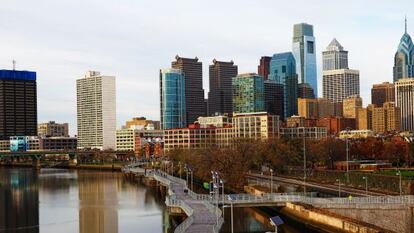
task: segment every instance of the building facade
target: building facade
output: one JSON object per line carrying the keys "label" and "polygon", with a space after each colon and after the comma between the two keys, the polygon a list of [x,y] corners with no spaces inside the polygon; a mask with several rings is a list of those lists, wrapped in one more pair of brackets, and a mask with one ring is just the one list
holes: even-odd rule
{"label": "building facade", "polygon": [[364,108],[359,108],[358,111],[358,115],[357,122],[358,130],[365,130],[367,129],[372,130],[373,126],[373,111],[375,107],[375,105],[371,104]]}
{"label": "building facade", "polygon": [[[187,122],[186,117],[188,115],[186,109],[185,86],[185,82],[184,77],[180,69],[161,69],[160,72],[160,109],[161,129],[180,128],[185,127]],[[199,102],[200,105],[203,102]]]}
{"label": "building facade", "polygon": [[221,128],[226,126],[231,125],[231,117],[230,117],[226,115],[222,115],[218,116],[202,117],[200,117],[198,118],[197,122],[200,126],[202,128],[207,128],[212,127]]}
{"label": "building facade", "polygon": [[213,64],[209,66],[209,86],[210,90],[208,94],[208,115],[221,114],[232,114],[232,78],[238,76],[238,68],[233,61],[228,62],[218,61],[214,59]]}
{"label": "building facade", "polygon": [[334,38],[328,46],[326,50],[322,52],[323,68],[323,70],[331,70],[348,69],[348,51],[345,51],[341,44]]}
{"label": "building facade", "polygon": [[314,92],[311,86],[307,83],[301,83],[299,84],[298,85],[298,91],[297,98],[311,99],[315,98]]}
{"label": "building facade", "polygon": [[362,109],[362,98],[358,96],[354,95],[356,96],[351,96],[343,100],[343,117],[348,118],[352,118],[357,119],[358,117],[358,111],[361,107]]}
{"label": "building facade", "polygon": [[44,138],[40,138],[39,140],[39,144],[40,150],[50,150],[75,151],[77,148],[77,138],[75,137],[48,137]]}
{"label": "building facade", "polygon": [[181,70],[184,79],[186,112],[185,123],[186,125],[191,124],[196,121],[199,116],[204,116],[206,115],[204,102],[204,92],[202,78],[202,63],[198,61],[198,58],[184,58],[177,55],[172,63],[172,68]]}
{"label": "building facade", "polygon": [[77,121],[78,143],[78,148],[115,149],[116,145],[116,99],[115,76],[105,76],[96,71],[88,71],[85,76],[77,80]]}
{"label": "building facade", "polygon": [[359,70],[352,70],[348,68],[348,52],[344,50],[341,44],[334,38],[323,53],[323,97],[328,99],[334,102],[334,103],[341,102],[346,98],[353,95],[360,95]]}
{"label": "building facade", "polygon": [[372,130],[377,133],[396,132],[400,131],[401,129],[401,109],[398,107],[396,107],[394,102],[387,102],[385,103],[384,103],[383,107],[377,107],[373,108],[372,119]]}
{"label": "building facade", "polygon": [[371,103],[378,107],[382,107],[385,102],[395,102],[395,88],[393,83],[385,82],[384,82],[380,84],[374,84],[371,90]]}
{"label": "building facade", "polygon": [[401,109],[401,129],[405,131],[414,131],[414,79],[410,78],[406,79],[400,79],[395,83],[396,105],[398,107]]}
{"label": "building facade", "polygon": [[38,136],[43,137],[69,137],[69,128],[68,123],[57,123],[54,121],[50,121],[46,123],[39,123],[38,126]]}
{"label": "building facade", "polygon": [[317,119],[319,118],[318,103],[317,99],[312,99],[298,98],[298,115],[305,118],[309,119]]}
{"label": "building facade", "polygon": [[407,22],[405,19],[405,32],[402,37],[398,46],[397,52],[396,52],[394,57],[393,78],[394,82],[396,82],[400,80],[401,79],[410,78],[414,77],[414,45],[410,36],[407,32]]}
{"label": "building facade", "polygon": [[268,79],[269,69],[270,62],[272,57],[268,56],[262,56],[259,63],[258,70],[258,74],[264,78],[264,80],[266,80]]}
{"label": "building facade", "polygon": [[233,107],[233,112],[238,113],[261,112],[265,110],[264,101],[264,82],[263,77],[253,73],[249,73],[243,74],[237,76],[232,79],[232,83]]}
{"label": "building facade", "polygon": [[265,112],[255,112],[257,113],[239,114],[235,114],[232,119],[233,134],[233,138],[244,138],[256,140],[263,140],[271,138],[278,137],[279,134],[280,124],[279,116],[269,114]]}
{"label": "building facade", "polygon": [[142,130],[146,129],[147,130],[156,130],[160,129],[160,122],[158,121],[148,120],[144,117],[135,117],[130,120],[126,121],[125,126],[125,128],[131,129]]}
{"label": "building facade", "polygon": [[264,82],[264,91],[265,107],[265,111],[272,115],[277,115],[281,117],[282,120],[284,117],[284,86],[272,80],[267,80],[265,81]]}
{"label": "building facade", "polygon": [[284,115],[283,120],[290,116],[297,114],[297,93],[298,77],[296,73],[296,64],[294,56],[290,51],[286,53],[282,53],[274,54],[272,58],[270,63],[269,74],[268,79],[277,83],[283,85],[284,91]]}
{"label": "building facade", "polygon": [[313,26],[305,23],[301,23],[299,24],[295,24],[293,30],[293,46],[292,50],[296,63],[296,71],[298,75],[298,83],[308,83],[312,88],[314,92],[314,96],[317,97],[318,93],[317,82],[316,54],[315,38],[313,32]]}
{"label": "building facade", "polygon": [[36,72],[11,70],[0,70],[0,139],[8,139],[12,136],[37,136],[37,93]]}
{"label": "building facade", "polygon": [[188,128],[174,129],[169,129],[164,131],[164,150],[167,151],[180,148],[181,149],[199,149],[204,148],[211,147],[216,145],[215,132],[216,129],[214,127],[210,128],[201,128],[196,124],[192,124]]}
{"label": "building facade", "polygon": [[324,127],[327,129],[327,133],[330,135],[337,135],[342,131],[348,129],[356,129],[356,120],[352,118],[346,118],[340,117],[330,116],[328,117],[323,117],[318,119],[317,124],[318,127]]}
{"label": "building facade", "polygon": [[290,139],[302,139],[304,138],[309,139],[316,139],[314,140],[325,138],[327,137],[327,129],[324,127],[294,127],[290,128],[281,128],[280,135],[280,137]]}

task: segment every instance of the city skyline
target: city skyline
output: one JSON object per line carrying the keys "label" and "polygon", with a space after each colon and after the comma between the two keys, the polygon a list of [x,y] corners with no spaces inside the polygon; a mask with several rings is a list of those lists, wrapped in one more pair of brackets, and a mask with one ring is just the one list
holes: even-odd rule
{"label": "city skyline", "polygon": [[[322,2],[302,3],[303,7],[295,10],[296,3],[278,4],[268,1],[258,2],[236,1],[241,8],[230,12],[235,2],[230,1],[222,4],[222,8],[209,12],[215,4],[186,2],[180,4],[166,3],[162,5],[171,12],[165,15],[159,14],[155,19],[151,14],[159,9],[159,4],[143,0],[138,4],[132,1],[121,4],[114,2],[103,3],[90,1],[83,8],[77,3],[45,1],[42,5],[28,1],[23,5],[7,0],[0,10],[3,34],[0,42],[3,53],[0,57],[0,69],[11,69],[13,59],[17,60],[17,70],[32,70],[38,73],[38,122],[46,122],[52,120],[59,122],[69,122],[72,136],[76,131],[76,101],[75,80],[89,70],[98,70],[103,73],[117,77],[117,126],[133,116],[145,116],[149,119],[159,120],[158,75],[159,68],[168,66],[176,54],[185,57],[198,57],[203,64],[203,85],[205,98],[209,90],[208,67],[214,58],[225,61],[233,60],[239,67],[239,73],[256,72],[260,57],[291,50],[292,24],[305,22],[313,25],[316,42],[317,71],[319,95],[321,97],[322,63],[322,50],[335,37],[344,44],[350,53],[350,66],[360,70],[361,92],[365,107],[369,102],[372,83],[392,81],[393,58],[404,30],[404,15],[414,4],[408,1],[400,1],[405,4],[394,4],[391,11],[385,1],[350,2],[339,12],[335,3],[324,3],[322,8]],[[218,20],[226,20],[244,27],[212,27]],[[168,22],[175,10],[181,10],[174,23]],[[275,8],[280,15],[277,22],[272,21]],[[414,32],[410,26],[410,15],[408,15],[408,33]],[[261,17],[243,17],[244,12]],[[75,17],[65,17],[68,12],[75,12]]]}

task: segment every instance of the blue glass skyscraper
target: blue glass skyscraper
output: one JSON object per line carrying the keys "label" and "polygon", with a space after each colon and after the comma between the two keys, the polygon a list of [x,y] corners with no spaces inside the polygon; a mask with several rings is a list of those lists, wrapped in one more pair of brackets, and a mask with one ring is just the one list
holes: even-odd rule
{"label": "blue glass skyscraper", "polygon": [[160,111],[161,127],[162,129],[181,128],[186,127],[186,114],[185,91],[185,82],[184,77],[180,69],[161,69],[160,72]]}
{"label": "blue glass skyscraper", "polygon": [[270,62],[268,79],[276,82],[283,85],[284,91],[284,114],[283,119],[297,114],[297,90],[298,78],[296,72],[296,64],[294,56],[291,52],[282,53],[274,54]]}
{"label": "blue glass skyscraper", "polygon": [[314,91],[315,98],[318,94],[317,81],[317,75],[315,43],[315,38],[313,34],[313,26],[305,23],[294,24],[293,37],[293,46],[292,50],[296,63],[296,71],[298,75],[298,83],[307,83],[311,86]]}
{"label": "blue glass skyscraper", "polygon": [[401,39],[396,53],[394,59],[393,78],[394,82],[404,78],[410,78],[414,77],[414,45],[410,36],[407,32],[407,22],[405,19],[405,32]]}

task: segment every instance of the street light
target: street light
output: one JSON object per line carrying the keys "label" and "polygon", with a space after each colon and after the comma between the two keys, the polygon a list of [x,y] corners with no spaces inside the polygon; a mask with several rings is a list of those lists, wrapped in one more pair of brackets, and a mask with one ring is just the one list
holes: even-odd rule
{"label": "street light", "polygon": [[306,170],[306,144],[305,137],[306,135],[305,128],[303,128],[303,153],[304,165],[303,163],[304,171],[304,175],[303,179],[304,185],[304,193],[306,197],[306,177],[307,179]]}
{"label": "street light", "polygon": [[368,194],[368,178],[369,177],[365,176],[363,178],[365,181],[365,192],[367,196]]}
{"label": "street light", "polygon": [[399,185],[400,197],[402,194],[402,175],[400,170],[397,170],[399,171],[395,174],[398,176],[399,176]]}
{"label": "street light", "polygon": [[347,133],[346,142],[346,171],[347,183],[349,183],[349,144],[348,140],[349,132],[349,128],[346,128]]}
{"label": "street light", "polygon": [[340,179],[336,179],[336,182],[338,182],[338,196],[341,197],[341,184]]}
{"label": "street light", "polygon": [[271,194],[273,194],[273,169],[270,169],[271,179],[270,190],[271,188]]}

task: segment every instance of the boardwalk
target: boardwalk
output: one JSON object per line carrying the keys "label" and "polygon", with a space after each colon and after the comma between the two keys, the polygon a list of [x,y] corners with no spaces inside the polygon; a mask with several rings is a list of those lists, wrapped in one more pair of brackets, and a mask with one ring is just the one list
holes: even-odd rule
{"label": "boardwalk", "polygon": [[381,209],[385,207],[398,205],[403,206],[414,206],[414,196],[409,195],[403,196],[376,196],[343,198],[324,198],[308,196],[304,196],[303,193],[294,193],[286,194],[282,193],[266,194],[258,196],[247,194],[242,194],[218,195],[214,197],[204,194],[198,194],[189,190],[185,193],[186,185],[186,181],[163,172],[149,169],[149,171],[139,167],[129,166],[122,170],[128,173],[140,174],[154,179],[161,183],[168,188],[169,195],[166,199],[167,206],[180,208],[185,212],[188,218],[174,230],[176,233],[183,232],[219,232],[223,223],[222,212],[215,205],[231,205],[236,207],[257,206],[286,205],[286,203],[305,203],[319,208],[336,209],[353,209],[365,207],[375,210],[375,208]]}
{"label": "boardwalk", "polygon": [[181,232],[196,233],[219,232],[224,220],[222,217],[222,211],[210,203],[209,200],[192,198],[198,195],[189,190],[187,193],[183,190],[186,189],[186,183],[184,180],[171,176],[164,172],[153,170],[145,170],[136,166],[136,168],[124,169],[124,172],[128,172],[145,175],[147,177],[151,177],[153,178],[167,187],[169,195],[166,201],[167,206],[180,208],[185,212],[188,218],[174,230],[177,233]]}

